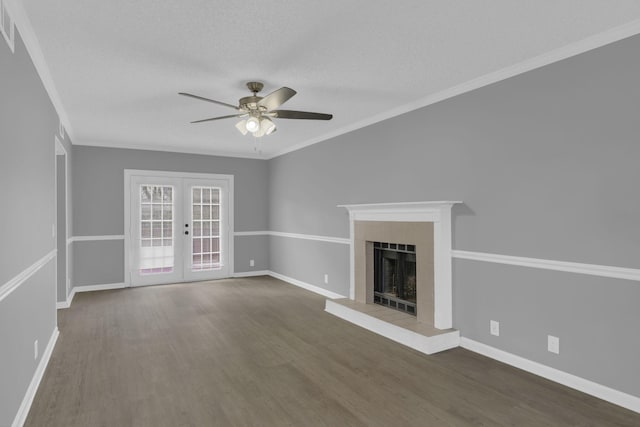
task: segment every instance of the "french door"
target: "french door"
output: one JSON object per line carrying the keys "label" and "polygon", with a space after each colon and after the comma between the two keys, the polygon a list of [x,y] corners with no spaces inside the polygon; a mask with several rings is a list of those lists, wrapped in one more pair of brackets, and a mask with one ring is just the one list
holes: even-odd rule
{"label": "french door", "polygon": [[154,174],[143,171],[125,171],[125,186],[128,179],[129,195],[128,211],[125,215],[128,219],[127,258],[131,285],[135,286],[215,279],[229,277],[232,267],[231,243],[232,223],[232,177],[225,175],[178,174],[167,172]]}

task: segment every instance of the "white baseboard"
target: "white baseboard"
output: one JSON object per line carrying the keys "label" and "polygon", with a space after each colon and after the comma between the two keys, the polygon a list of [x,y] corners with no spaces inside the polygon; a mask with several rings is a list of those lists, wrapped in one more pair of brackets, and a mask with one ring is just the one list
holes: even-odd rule
{"label": "white baseboard", "polygon": [[459,346],[460,338],[459,331],[455,330],[432,336],[426,336],[390,323],[332,301],[327,300],[325,304],[325,311],[331,314],[377,334],[416,350],[429,355]]}
{"label": "white baseboard", "polygon": [[262,276],[269,275],[270,272],[267,270],[261,270],[257,271],[239,272],[234,272],[231,277],[237,278],[248,277]]}
{"label": "white baseboard", "polygon": [[81,286],[77,286],[73,287],[71,292],[66,301],[56,303],[56,309],[66,309],[70,307],[74,297],[76,293],[81,292],[86,292],[108,290],[117,289],[121,289],[126,287],[126,283],[114,283],[110,284],[88,285]]}
{"label": "white baseboard", "polygon": [[625,408],[635,412],[640,413],[640,398],[585,379],[524,358],[467,338],[463,337],[460,340],[460,346],[469,350],[542,377],[601,399]]}
{"label": "white baseboard", "polygon": [[271,271],[268,271],[267,274],[273,277],[310,291],[324,296],[332,299],[345,298],[347,297],[339,294],[299,280]]}
{"label": "white baseboard", "polygon": [[97,291],[117,289],[122,289],[128,286],[124,283],[113,283],[109,284],[103,284],[91,285],[75,286],[72,291],[76,293],[79,292],[84,292]]}
{"label": "white baseboard", "polygon": [[74,287],[71,292],[68,296],[66,300],[66,301],[56,303],[56,308],[59,309],[65,309],[69,308],[72,302],[76,292],[77,291]]}
{"label": "white baseboard", "polygon": [[59,331],[56,325],[53,331],[48,343],[42,355],[33,377],[26,392],[21,404],[12,424],[12,427],[22,427],[26,420],[34,398],[48,364],[59,335]]}

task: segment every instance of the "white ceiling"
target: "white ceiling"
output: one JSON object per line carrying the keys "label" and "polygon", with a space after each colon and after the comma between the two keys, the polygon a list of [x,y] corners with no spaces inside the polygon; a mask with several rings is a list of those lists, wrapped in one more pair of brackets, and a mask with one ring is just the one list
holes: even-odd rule
{"label": "white ceiling", "polygon": [[[427,104],[440,98],[510,75],[505,70],[523,70],[559,58],[558,49],[571,53],[571,47],[602,44],[603,34],[620,34],[620,27],[634,25],[640,17],[640,2],[631,0],[552,0],[518,1],[512,0],[460,1],[410,0],[395,1],[323,0],[235,1],[205,0],[21,0],[73,131],[74,144],[141,148],[268,158]],[[176,95],[181,90],[233,104],[249,93],[244,84],[252,79],[266,83],[262,95],[285,85],[299,92],[282,108],[333,113],[333,121],[277,120],[278,133],[260,139],[261,154],[255,151],[252,136],[243,136],[234,128],[235,119],[190,125],[189,121],[233,113],[232,109]]]}

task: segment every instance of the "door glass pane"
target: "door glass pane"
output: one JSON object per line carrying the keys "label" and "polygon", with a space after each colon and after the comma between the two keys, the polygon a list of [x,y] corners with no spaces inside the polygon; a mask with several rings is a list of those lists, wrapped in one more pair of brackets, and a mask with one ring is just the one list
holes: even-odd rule
{"label": "door glass pane", "polygon": [[150,238],[151,236],[151,221],[144,221],[144,219],[141,223],[141,238]]}
{"label": "door glass pane", "polygon": [[152,208],[152,219],[154,220],[158,220],[162,219],[162,207],[163,207],[162,203],[153,203]]}
{"label": "door glass pane", "polygon": [[165,204],[163,207],[163,220],[171,220],[173,216],[172,215],[173,212],[172,211],[173,206]]}
{"label": "door glass pane", "polygon": [[219,202],[220,198],[220,188],[214,187],[192,187],[191,194],[192,194],[191,207],[192,216],[191,221],[193,225],[192,247],[193,251],[191,270],[195,271],[212,270],[221,268],[219,247],[220,237],[220,206]]}
{"label": "door glass pane", "polygon": [[173,186],[151,185],[145,184],[140,186],[140,210],[139,261],[138,270],[144,275],[173,272],[174,267],[173,222]]}
{"label": "door glass pane", "polygon": [[144,220],[150,220],[151,218],[151,205],[149,204],[143,204],[141,207],[141,219]]}

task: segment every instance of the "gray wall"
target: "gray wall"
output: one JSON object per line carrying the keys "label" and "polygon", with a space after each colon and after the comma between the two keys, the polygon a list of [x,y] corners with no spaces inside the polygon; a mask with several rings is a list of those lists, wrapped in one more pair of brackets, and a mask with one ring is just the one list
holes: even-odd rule
{"label": "gray wall", "polygon": [[[55,249],[55,240],[51,233],[55,220],[55,166],[54,137],[58,128],[58,117],[16,29],[15,54],[11,53],[4,40],[0,39],[0,135],[2,150],[0,157],[0,181],[3,185],[2,204],[0,219],[2,226],[2,238],[0,242],[0,287]],[[56,291],[55,258],[45,265],[0,302],[0,425],[11,425],[46,346],[56,326]],[[34,360],[34,340],[39,342],[40,355]]]}
{"label": "gray wall", "polygon": [[[349,290],[348,281],[350,264],[349,253],[349,245],[278,236],[270,236],[270,270],[288,277],[293,278],[347,297],[349,296]],[[326,273],[328,277],[328,283],[324,283]]]}
{"label": "gray wall", "polygon": [[[234,174],[234,231],[250,231],[265,230],[268,225],[268,163],[263,160],[246,159],[150,151],[81,146],[74,146],[73,158],[74,236],[124,235],[124,169],[135,169],[223,174]],[[123,271],[124,248],[122,241],[116,250],[114,241],[74,242],[74,286],[97,284],[119,283],[124,280]],[[265,269],[268,264],[267,244],[264,236],[237,237],[235,252],[236,272]],[[256,261],[256,267],[249,267],[249,258]]]}
{"label": "gray wall", "polygon": [[97,285],[119,283],[124,283],[124,240],[106,240],[104,241],[82,241],[74,242],[73,246],[74,250],[74,285]]}
{"label": "gray wall", "polygon": [[[270,230],[348,238],[348,214],[336,204],[438,200],[463,200],[465,205],[454,207],[454,249],[635,268],[640,268],[638,249],[640,245],[640,202],[638,195],[640,149],[638,116],[640,61],[640,37],[634,37],[394,118],[271,160],[270,165]],[[460,260],[454,263],[454,322],[462,335],[640,397],[640,341],[634,338],[640,325],[640,311],[635,303],[640,300],[640,283]],[[295,250],[301,243],[277,237],[270,254],[271,270],[344,294],[348,293],[348,253],[337,243],[331,252],[323,242],[305,242],[316,249]],[[561,354],[556,356],[546,351],[546,334],[560,336]],[[489,336],[489,319],[499,320],[504,333],[498,338]],[[333,278],[326,287],[317,276],[324,271]]]}
{"label": "gray wall", "polygon": [[[261,236],[237,236],[234,241],[234,260],[236,272],[244,272],[269,270],[270,263],[269,236],[263,235]],[[250,260],[254,260],[254,267],[250,266]]]}

